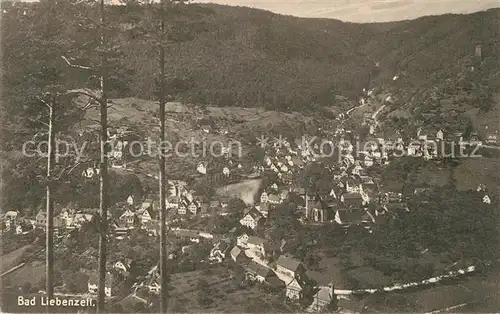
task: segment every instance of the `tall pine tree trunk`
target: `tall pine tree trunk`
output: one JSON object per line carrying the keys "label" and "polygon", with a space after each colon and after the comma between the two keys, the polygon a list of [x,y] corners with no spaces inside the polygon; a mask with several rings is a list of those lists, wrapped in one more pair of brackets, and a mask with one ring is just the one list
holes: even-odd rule
{"label": "tall pine tree trunk", "polygon": [[160,196],[160,261],[161,291],[161,313],[167,313],[167,296],[168,290],[167,273],[167,269],[166,265],[167,261],[166,238],[166,224],[165,187],[166,183],[165,162],[165,155],[166,153],[164,148],[165,136],[165,92],[164,88],[165,82],[165,62],[164,39],[164,7],[163,0],[161,0],[161,8],[160,12],[161,16],[159,58],[160,74],[159,85],[159,109],[160,131],[160,153],[159,164],[160,172],[159,176]]}
{"label": "tall pine tree trunk", "polygon": [[49,298],[53,297],[54,290],[53,273],[53,260],[54,262],[53,253],[53,207],[52,190],[53,184],[51,175],[54,158],[54,128],[53,130],[54,118],[55,95],[52,95],[49,107],[49,118],[48,143],[47,166],[46,204],[46,291]]}
{"label": "tall pine tree trunk", "polygon": [[106,49],[105,22],[105,11],[104,0],[100,0],[100,35],[101,57],[100,76],[101,91],[102,95],[100,101],[101,146],[100,149],[101,158],[100,169],[100,203],[99,207],[100,213],[99,263],[98,293],[97,312],[100,313],[104,312],[105,304],[106,271],[107,249],[107,233],[108,229],[107,212],[109,202],[108,187],[108,169],[107,144],[108,139],[107,112],[107,64]]}

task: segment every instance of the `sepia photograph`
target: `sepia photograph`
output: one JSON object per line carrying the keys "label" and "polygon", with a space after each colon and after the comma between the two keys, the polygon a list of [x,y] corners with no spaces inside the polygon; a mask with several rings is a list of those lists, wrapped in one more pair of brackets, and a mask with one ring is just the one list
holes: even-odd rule
{"label": "sepia photograph", "polygon": [[392,313],[500,313],[500,0],[0,0],[0,313],[335,313],[339,314]]}

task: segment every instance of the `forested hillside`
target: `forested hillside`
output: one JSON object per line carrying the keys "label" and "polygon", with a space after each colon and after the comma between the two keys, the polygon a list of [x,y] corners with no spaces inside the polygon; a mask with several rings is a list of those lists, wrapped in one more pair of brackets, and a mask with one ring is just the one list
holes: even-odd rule
{"label": "forested hillside", "polygon": [[[172,96],[186,101],[224,106],[232,105],[249,107],[262,106],[284,110],[311,109],[316,105],[335,105],[335,95],[342,95],[355,99],[371,83],[389,80],[397,73],[405,73],[405,83],[397,88],[407,89],[410,96],[415,88],[431,86],[459,73],[468,57],[473,56],[476,44],[481,44],[484,59],[495,59],[499,51],[499,9],[468,15],[450,15],[420,18],[412,21],[378,24],[358,24],[322,19],[302,19],[249,8],[191,4],[168,10],[167,17],[170,30],[167,53],[169,85]],[[29,13],[24,17],[22,8],[11,8],[8,1],[1,5],[8,10],[2,18],[4,69],[17,69],[16,76],[27,77],[31,74],[25,65],[30,64],[34,53],[40,61],[51,58],[64,65],[62,59],[54,58],[53,54],[78,49],[85,49],[86,34],[71,22],[76,11],[85,10],[80,7],[71,8],[66,4],[59,4],[56,14],[61,26],[54,31],[60,41],[57,49],[42,52],[39,46],[44,32],[51,32],[45,26],[44,11],[35,4],[28,5]],[[120,53],[117,59],[117,74],[113,82],[114,96],[131,96],[149,99],[154,98],[157,49],[139,26],[151,16],[145,6],[114,6],[108,8],[110,23],[114,26],[109,31]],[[65,79],[78,81],[77,72],[70,72]],[[487,68],[493,75],[498,69],[496,63]],[[4,73],[4,82],[14,79],[10,73]],[[71,40],[63,40],[69,33]]]}

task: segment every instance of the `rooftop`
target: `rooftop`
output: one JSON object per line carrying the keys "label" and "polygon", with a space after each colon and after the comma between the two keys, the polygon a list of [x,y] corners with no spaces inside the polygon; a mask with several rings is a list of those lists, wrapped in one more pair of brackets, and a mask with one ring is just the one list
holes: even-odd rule
{"label": "rooftop", "polygon": [[280,256],[277,261],[276,264],[282,267],[295,272],[297,269],[301,264],[302,263],[298,260],[289,255],[285,254]]}
{"label": "rooftop", "polygon": [[272,271],[271,269],[260,264],[255,262],[256,261],[250,261],[245,267],[246,270],[250,272],[258,275],[263,277],[267,277]]}
{"label": "rooftop", "polygon": [[250,243],[256,245],[262,245],[267,242],[265,239],[259,237],[253,236],[249,236],[247,243]]}
{"label": "rooftop", "polygon": [[195,232],[190,230],[184,230],[180,229],[182,230],[176,230],[175,233],[177,236],[182,237],[192,237],[194,238],[199,237],[198,233]]}
{"label": "rooftop", "polygon": [[360,193],[347,193],[342,195],[345,200],[362,199],[362,197]]}

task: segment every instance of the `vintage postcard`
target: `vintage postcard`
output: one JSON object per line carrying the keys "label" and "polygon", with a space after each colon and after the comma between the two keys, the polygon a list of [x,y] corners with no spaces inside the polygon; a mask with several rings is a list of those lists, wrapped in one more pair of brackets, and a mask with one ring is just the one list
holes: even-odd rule
{"label": "vintage postcard", "polygon": [[0,164],[1,312],[10,313],[441,313],[500,313],[500,1],[492,0],[2,0],[1,5],[1,149]]}

